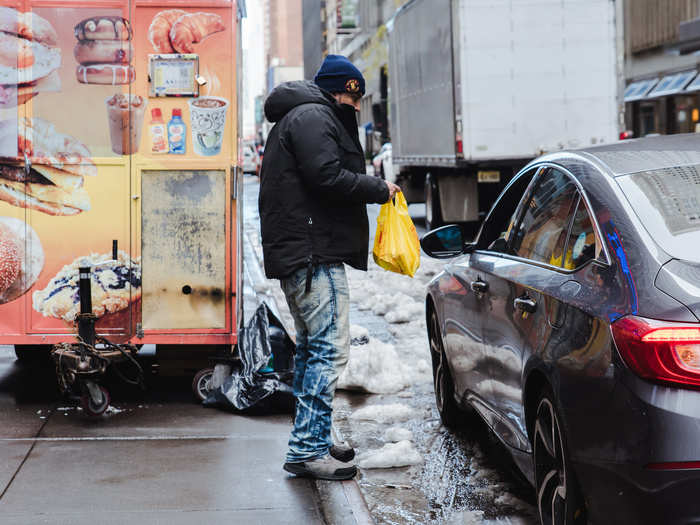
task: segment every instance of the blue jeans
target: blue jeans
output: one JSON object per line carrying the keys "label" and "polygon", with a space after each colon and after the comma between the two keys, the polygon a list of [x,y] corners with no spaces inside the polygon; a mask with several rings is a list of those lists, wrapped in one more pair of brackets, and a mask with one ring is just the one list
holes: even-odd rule
{"label": "blue jeans", "polygon": [[340,264],[320,265],[313,267],[311,290],[305,294],[307,268],[298,270],[288,278],[281,280],[281,286],[295,322],[296,332],[295,368],[293,388],[296,399],[296,410],[294,426],[289,441],[289,449],[286,462],[303,462],[327,455],[332,444],[331,429],[332,403],[338,378],[347,363],[349,348],[349,293],[344,264]]}

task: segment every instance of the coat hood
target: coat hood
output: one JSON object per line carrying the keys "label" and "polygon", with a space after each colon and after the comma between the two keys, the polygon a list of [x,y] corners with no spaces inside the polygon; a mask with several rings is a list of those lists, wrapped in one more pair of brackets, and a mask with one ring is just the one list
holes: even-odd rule
{"label": "coat hood", "polygon": [[312,103],[321,104],[332,106],[335,101],[331,95],[325,93],[314,83],[310,81],[294,81],[280,84],[271,92],[266,101],[264,109],[266,118],[273,123],[280,121],[288,112],[299,105]]}

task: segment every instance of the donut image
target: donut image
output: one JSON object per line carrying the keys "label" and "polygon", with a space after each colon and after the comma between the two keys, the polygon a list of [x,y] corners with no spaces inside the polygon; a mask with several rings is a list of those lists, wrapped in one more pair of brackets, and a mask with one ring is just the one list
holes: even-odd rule
{"label": "donut image", "polygon": [[31,226],[19,219],[8,217],[0,217],[0,305],[14,300],[25,294],[36,282],[44,266],[45,259],[42,245],[38,236]]}
{"label": "donut image", "polygon": [[87,84],[118,85],[130,84],[135,78],[135,72],[133,66],[118,64],[94,64],[90,65],[79,65],[76,70],[77,79],[80,83]]}
{"label": "donut image", "polygon": [[74,55],[79,64],[84,65],[109,63],[116,64],[129,64],[133,55],[133,47],[130,42],[115,40],[85,40],[78,41],[74,49]]}
{"label": "donut image", "polygon": [[129,21],[121,17],[115,16],[99,16],[83,20],[75,26],[74,31],[75,37],[79,40],[116,40],[129,41],[132,37],[132,32]]}
{"label": "donut image", "polygon": [[132,83],[135,79],[135,70],[130,64],[133,55],[132,36],[132,31],[128,20],[118,16],[97,16],[82,20],[74,28],[74,33],[77,40],[74,50],[74,55],[78,63],[76,70],[76,78],[82,84],[123,85]]}

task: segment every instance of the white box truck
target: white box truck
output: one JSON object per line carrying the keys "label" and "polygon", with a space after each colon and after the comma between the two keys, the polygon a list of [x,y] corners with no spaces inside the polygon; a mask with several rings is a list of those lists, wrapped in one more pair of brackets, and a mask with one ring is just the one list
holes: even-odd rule
{"label": "white box truck", "polygon": [[501,190],[521,167],[542,153],[617,141],[622,121],[622,0],[412,0],[399,9],[389,24],[390,129],[392,141],[394,174],[410,202],[426,202],[426,217],[429,229],[448,222],[464,222],[468,231],[475,232]]}

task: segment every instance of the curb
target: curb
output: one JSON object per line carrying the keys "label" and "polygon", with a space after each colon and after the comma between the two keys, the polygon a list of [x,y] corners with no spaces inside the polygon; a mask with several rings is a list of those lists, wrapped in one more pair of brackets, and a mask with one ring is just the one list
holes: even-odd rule
{"label": "curb", "polygon": [[[320,509],[326,525],[374,525],[374,521],[356,479],[339,482],[335,481],[312,480],[319,498]],[[261,269],[261,263],[247,233],[244,231],[244,254],[250,257],[255,268],[250,268],[251,272],[248,276],[255,281],[261,281],[266,280]],[[338,442],[344,441],[335,424],[332,429],[334,439]],[[278,307],[272,294],[265,294],[273,309],[277,313]]]}
{"label": "curb", "polygon": [[[333,481],[313,480],[319,497],[319,502],[324,520],[327,525],[374,525],[374,521],[356,479],[339,482]],[[345,441],[337,428],[334,424],[332,430],[334,442],[339,443]]]}

